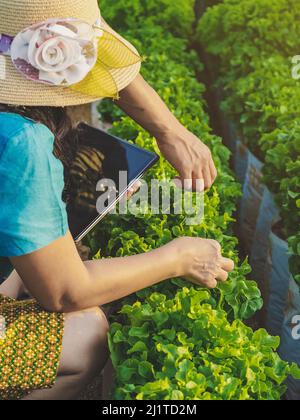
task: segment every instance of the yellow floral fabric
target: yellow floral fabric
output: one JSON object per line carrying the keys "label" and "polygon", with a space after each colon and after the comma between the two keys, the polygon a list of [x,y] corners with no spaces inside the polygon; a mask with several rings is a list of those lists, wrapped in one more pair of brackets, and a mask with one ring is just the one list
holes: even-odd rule
{"label": "yellow floral fabric", "polygon": [[62,342],[64,327],[64,314],[50,313],[44,311],[35,300],[25,301],[17,301],[0,295],[0,400],[20,399],[27,395],[34,390],[41,389],[51,388],[55,382],[62,348]]}

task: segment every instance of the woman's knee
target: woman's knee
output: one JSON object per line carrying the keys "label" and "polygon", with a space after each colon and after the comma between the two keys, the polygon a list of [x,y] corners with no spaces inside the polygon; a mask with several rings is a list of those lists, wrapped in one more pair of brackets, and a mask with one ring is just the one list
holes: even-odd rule
{"label": "woman's knee", "polygon": [[108,345],[107,336],[109,329],[109,325],[105,315],[100,308],[93,308],[85,311],[75,313],[67,314],[65,318],[65,328],[63,340],[63,348],[61,356],[60,370],[60,374],[85,374],[89,375],[89,373],[96,374],[101,371],[106,363],[108,356]]}
{"label": "woman's knee", "polygon": [[[89,338],[93,339],[95,335],[98,337],[100,342],[104,342],[105,346],[107,343],[107,337],[109,329],[109,324],[105,314],[100,308],[96,307],[82,312],[83,318],[83,327],[87,328],[86,332]],[[73,315],[76,316],[76,314]]]}

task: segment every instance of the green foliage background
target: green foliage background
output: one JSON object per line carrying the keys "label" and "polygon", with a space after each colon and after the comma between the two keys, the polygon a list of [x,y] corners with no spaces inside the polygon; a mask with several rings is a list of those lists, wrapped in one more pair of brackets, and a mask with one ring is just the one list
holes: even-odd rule
{"label": "green foliage background", "polygon": [[[256,282],[246,281],[246,275],[251,271],[247,262],[240,263],[237,251],[237,240],[232,233],[233,213],[241,190],[229,168],[230,153],[222,144],[221,139],[211,134],[203,97],[204,87],[196,80],[196,71],[202,68],[196,53],[188,49],[188,38],[192,33],[194,18],[194,1],[142,0],[100,0],[102,12],[107,21],[133,43],[147,59],[143,66],[143,75],[155,88],[182,123],[208,144],[212,151],[220,175],[214,187],[205,197],[205,217],[201,224],[190,227],[186,225],[186,215],[156,215],[152,214],[132,216],[111,215],[102,222],[89,238],[90,244],[97,258],[132,255],[156,248],[179,236],[192,236],[217,239],[222,245],[225,255],[235,260],[236,268],[228,282],[212,292],[193,287],[182,279],[173,279],[129,297],[120,303],[120,312],[114,316],[110,332],[110,349],[116,373],[115,399],[227,399],[279,399],[285,390],[283,383],[289,373],[300,376],[296,366],[290,366],[281,360],[275,351],[279,344],[279,339],[270,337],[263,329],[255,333],[241,321],[250,318],[263,304]],[[99,109],[102,118],[114,122],[112,132],[141,146],[158,152],[155,140],[108,101],[103,101]],[[147,175],[146,179],[171,179],[175,172],[162,157],[160,161]]]}
{"label": "green foliage background", "polygon": [[266,184],[275,195],[277,203],[281,211],[284,227],[284,234],[289,240],[292,255],[291,262],[291,270],[300,285],[300,131],[300,83],[292,78],[292,57],[299,54],[300,27],[298,23],[300,18],[300,6],[298,0],[225,0],[219,4],[208,9],[200,21],[196,38],[215,59],[214,67],[219,86],[223,89],[224,95],[223,108],[240,129],[243,140],[255,154],[265,162],[264,171]]}

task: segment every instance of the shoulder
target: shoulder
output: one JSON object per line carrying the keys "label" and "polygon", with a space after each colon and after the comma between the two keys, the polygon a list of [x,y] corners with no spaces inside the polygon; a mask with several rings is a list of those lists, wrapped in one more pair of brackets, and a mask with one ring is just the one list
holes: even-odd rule
{"label": "shoulder", "polygon": [[17,133],[19,131],[26,128],[27,127],[36,124],[33,120],[24,117],[18,114],[5,112],[0,112],[0,125],[1,129],[0,136],[3,138],[10,137]]}
{"label": "shoulder", "polygon": [[24,150],[22,151],[30,150],[31,147],[35,147],[37,150],[41,148],[53,148],[54,140],[54,135],[45,125],[41,124],[17,114],[9,113],[0,113],[0,156],[2,147],[2,153],[5,148],[7,148],[19,146],[19,151]]}
{"label": "shoulder", "polygon": [[43,247],[65,234],[68,228],[66,209],[62,199],[64,184],[63,167],[60,161],[53,155],[54,135],[43,125],[19,116],[11,115],[0,115],[0,146],[3,145],[0,151],[0,195],[1,199],[0,214],[0,256],[14,256],[27,254]]}
{"label": "shoulder", "polygon": [[54,142],[54,134],[44,125],[16,114],[8,114],[0,113],[0,167],[12,164],[17,175],[19,171],[24,171],[25,167],[27,172],[33,171],[37,167],[46,169],[49,163],[57,167],[58,163],[53,154]]}

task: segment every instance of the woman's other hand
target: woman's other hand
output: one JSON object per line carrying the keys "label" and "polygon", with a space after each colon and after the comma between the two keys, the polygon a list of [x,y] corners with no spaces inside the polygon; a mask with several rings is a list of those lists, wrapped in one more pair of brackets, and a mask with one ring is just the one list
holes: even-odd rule
{"label": "woman's other hand", "polygon": [[[217,172],[210,149],[196,136],[183,126],[151,86],[145,81],[141,75],[138,75],[131,84],[124,89],[121,93],[120,98],[116,103],[119,107],[153,136],[156,138],[159,147],[163,155],[177,171],[181,181],[192,180],[187,189],[192,189],[196,191],[207,190],[211,188],[217,176]],[[201,181],[197,186],[197,180]]]}
{"label": "woman's other hand", "polygon": [[129,200],[140,188],[142,184],[139,180],[135,182],[131,188],[130,186],[130,188],[127,192],[127,199]]}
{"label": "woman's other hand", "polygon": [[177,254],[178,273],[179,277],[183,277],[195,284],[201,286],[211,289],[215,288],[219,282],[225,282],[228,278],[229,274],[234,268],[234,262],[230,259],[223,257],[221,247],[217,241],[204,239],[183,237],[173,241],[168,245],[170,248],[170,252]]}

